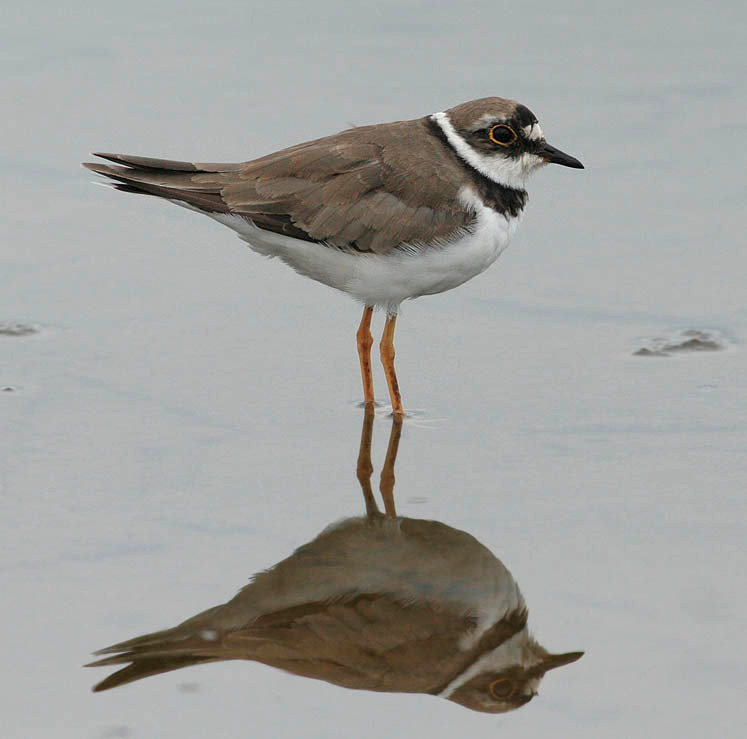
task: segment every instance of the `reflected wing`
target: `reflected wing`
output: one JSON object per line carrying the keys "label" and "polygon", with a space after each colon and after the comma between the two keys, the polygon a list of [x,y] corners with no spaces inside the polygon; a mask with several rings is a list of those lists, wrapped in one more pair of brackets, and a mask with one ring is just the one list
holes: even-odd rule
{"label": "reflected wing", "polygon": [[339,134],[303,144],[242,164],[200,164],[112,154],[97,154],[122,166],[88,163],[83,166],[117,181],[120,190],[150,194],[183,202],[208,213],[238,214],[263,229],[313,242],[350,247],[365,252],[384,253],[401,244],[434,243],[446,241],[471,224],[475,214],[466,210],[457,197],[465,172],[450,149],[431,133],[423,119],[350,129]]}
{"label": "reflected wing", "polygon": [[262,617],[249,628],[227,636],[224,642],[229,650],[248,655],[253,659],[296,674],[323,680],[349,688],[399,692],[427,692],[461,665],[463,654],[459,647],[459,638],[476,625],[473,618],[424,603],[402,603],[383,595],[362,595],[349,600],[328,604],[314,604]]}
{"label": "reflected wing", "polygon": [[401,603],[383,595],[359,595],[349,599],[330,603],[313,603],[262,616],[246,628],[220,634],[209,629],[187,630],[183,626],[130,640],[103,650],[98,653],[118,653],[94,662],[91,666],[131,663],[98,684],[94,690],[103,690],[151,675],[202,662],[233,659],[255,660],[299,675],[323,680],[346,687],[382,691],[427,692],[460,669],[464,656],[458,645],[460,636],[474,627],[474,619],[422,603]]}

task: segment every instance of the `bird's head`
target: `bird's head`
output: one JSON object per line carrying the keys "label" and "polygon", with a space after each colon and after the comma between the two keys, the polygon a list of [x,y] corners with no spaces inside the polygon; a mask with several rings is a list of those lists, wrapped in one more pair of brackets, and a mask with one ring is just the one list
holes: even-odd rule
{"label": "bird's head", "polygon": [[434,114],[432,118],[440,127],[447,140],[461,159],[492,181],[512,188],[523,189],[528,175],[539,167],[549,163],[575,168],[583,168],[582,162],[548,144],[535,115],[523,105],[515,101],[496,97],[490,97],[464,103],[445,111]]}
{"label": "bird's head", "polygon": [[519,637],[519,643],[523,642],[519,651],[512,649],[508,652],[500,647],[496,651],[500,653],[498,661],[492,657],[499,655],[486,655],[465,672],[457,682],[442,696],[473,710],[491,713],[501,713],[514,710],[528,703],[537,694],[540,682],[548,671],[577,661],[584,653],[579,651],[552,655],[530,637],[524,640]]}

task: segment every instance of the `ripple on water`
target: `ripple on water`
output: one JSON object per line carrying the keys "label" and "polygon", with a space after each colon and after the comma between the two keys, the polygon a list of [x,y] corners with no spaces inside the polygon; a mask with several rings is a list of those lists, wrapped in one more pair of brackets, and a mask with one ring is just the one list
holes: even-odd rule
{"label": "ripple on water", "polygon": [[640,340],[640,346],[633,352],[633,356],[656,357],[662,357],[690,353],[719,351],[727,348],[729,343],[721,333],[715,330],[707,329],[684,329],[671,332],[667,335]]}
{"label": "ripple on water", "polygon": [[20,323],[13,321],[4,321],[0,320],[0,336],[23,336],[38,333],[39,329],[33,325]]}

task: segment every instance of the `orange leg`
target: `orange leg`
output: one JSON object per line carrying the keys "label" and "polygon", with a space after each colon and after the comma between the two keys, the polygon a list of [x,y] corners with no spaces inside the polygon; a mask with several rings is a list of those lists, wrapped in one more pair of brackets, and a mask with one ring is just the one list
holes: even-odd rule
{"label": "orange leg", "polygon": [[395,351],[393,341],[397,315],[395,314],[388,314],[386,320],[385,326],[380,345],[380,356],[384,369],[389,389],[393,412],[394,416],[403,416],[403,411],[401,398],[394,366]]}
{"label": "orange leg", "polygon": [[373,382],[371,365],[370,352],[373,340],[370,330],[370,325],[373,312],[373,306],[366,306],[364,310],[362,318],[357,334],[357,344],[362,378],[362,382],[364,394],[364,401],[366,406],[373,406],[374,398]]}

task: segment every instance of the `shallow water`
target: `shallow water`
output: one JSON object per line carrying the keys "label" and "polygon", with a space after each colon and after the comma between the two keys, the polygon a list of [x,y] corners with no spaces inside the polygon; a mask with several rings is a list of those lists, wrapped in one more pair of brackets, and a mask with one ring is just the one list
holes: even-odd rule
{"label": "shallow water", "polygon": [[[5,212],[0,250],[0,325],[32,328],[32,332],[0,331],[3,418],[0,529],[5,656],[0,707],[6,737],[369,736],[540,736],[741,736],[743,709],[747,440],[744,167],[745,11],[741,4],[659,6],[515,5],[348,4],[138,3],[92,11],[87,4],[13,4],[1,32],[4,137],[0,141]],[[583,160],[586,171],[546,168],[531,182],[528,212],[512,246],[490,271],[453,292],[407,304],[397,327],[397,361],[406,407],[416,412],[404,425],[397,466],[396,505],[400,516],[441,521],[476,538],[505,562],[527,598],[531,631],[552,651],[585,650],[582,660],[547,675],[537,698],[516,712],[491,717],[430,696],[351,691],[244,661],[190,667],[94,696],[89,688],[107,673],[80,667],[93,649],[167,626],[227,598],[254,573],[281,560],[336,519],[363,514],[356,469],[362,418],[354,335],[360,312],[349,300],[252,253],[225,229],[178,208],[93,187],[78,164],[90,149],[212,161],[245,159],[349,125],[417,116],[490,93],[515,97],[535,110],[551,143]],[[725,350],[640,357],[634,351],[693,329],[718,336]],[[374,427],[373,465],[381,468],[391,421],[381,412]],[[377,395],[385,400],[383,375],[376,370]]]}

